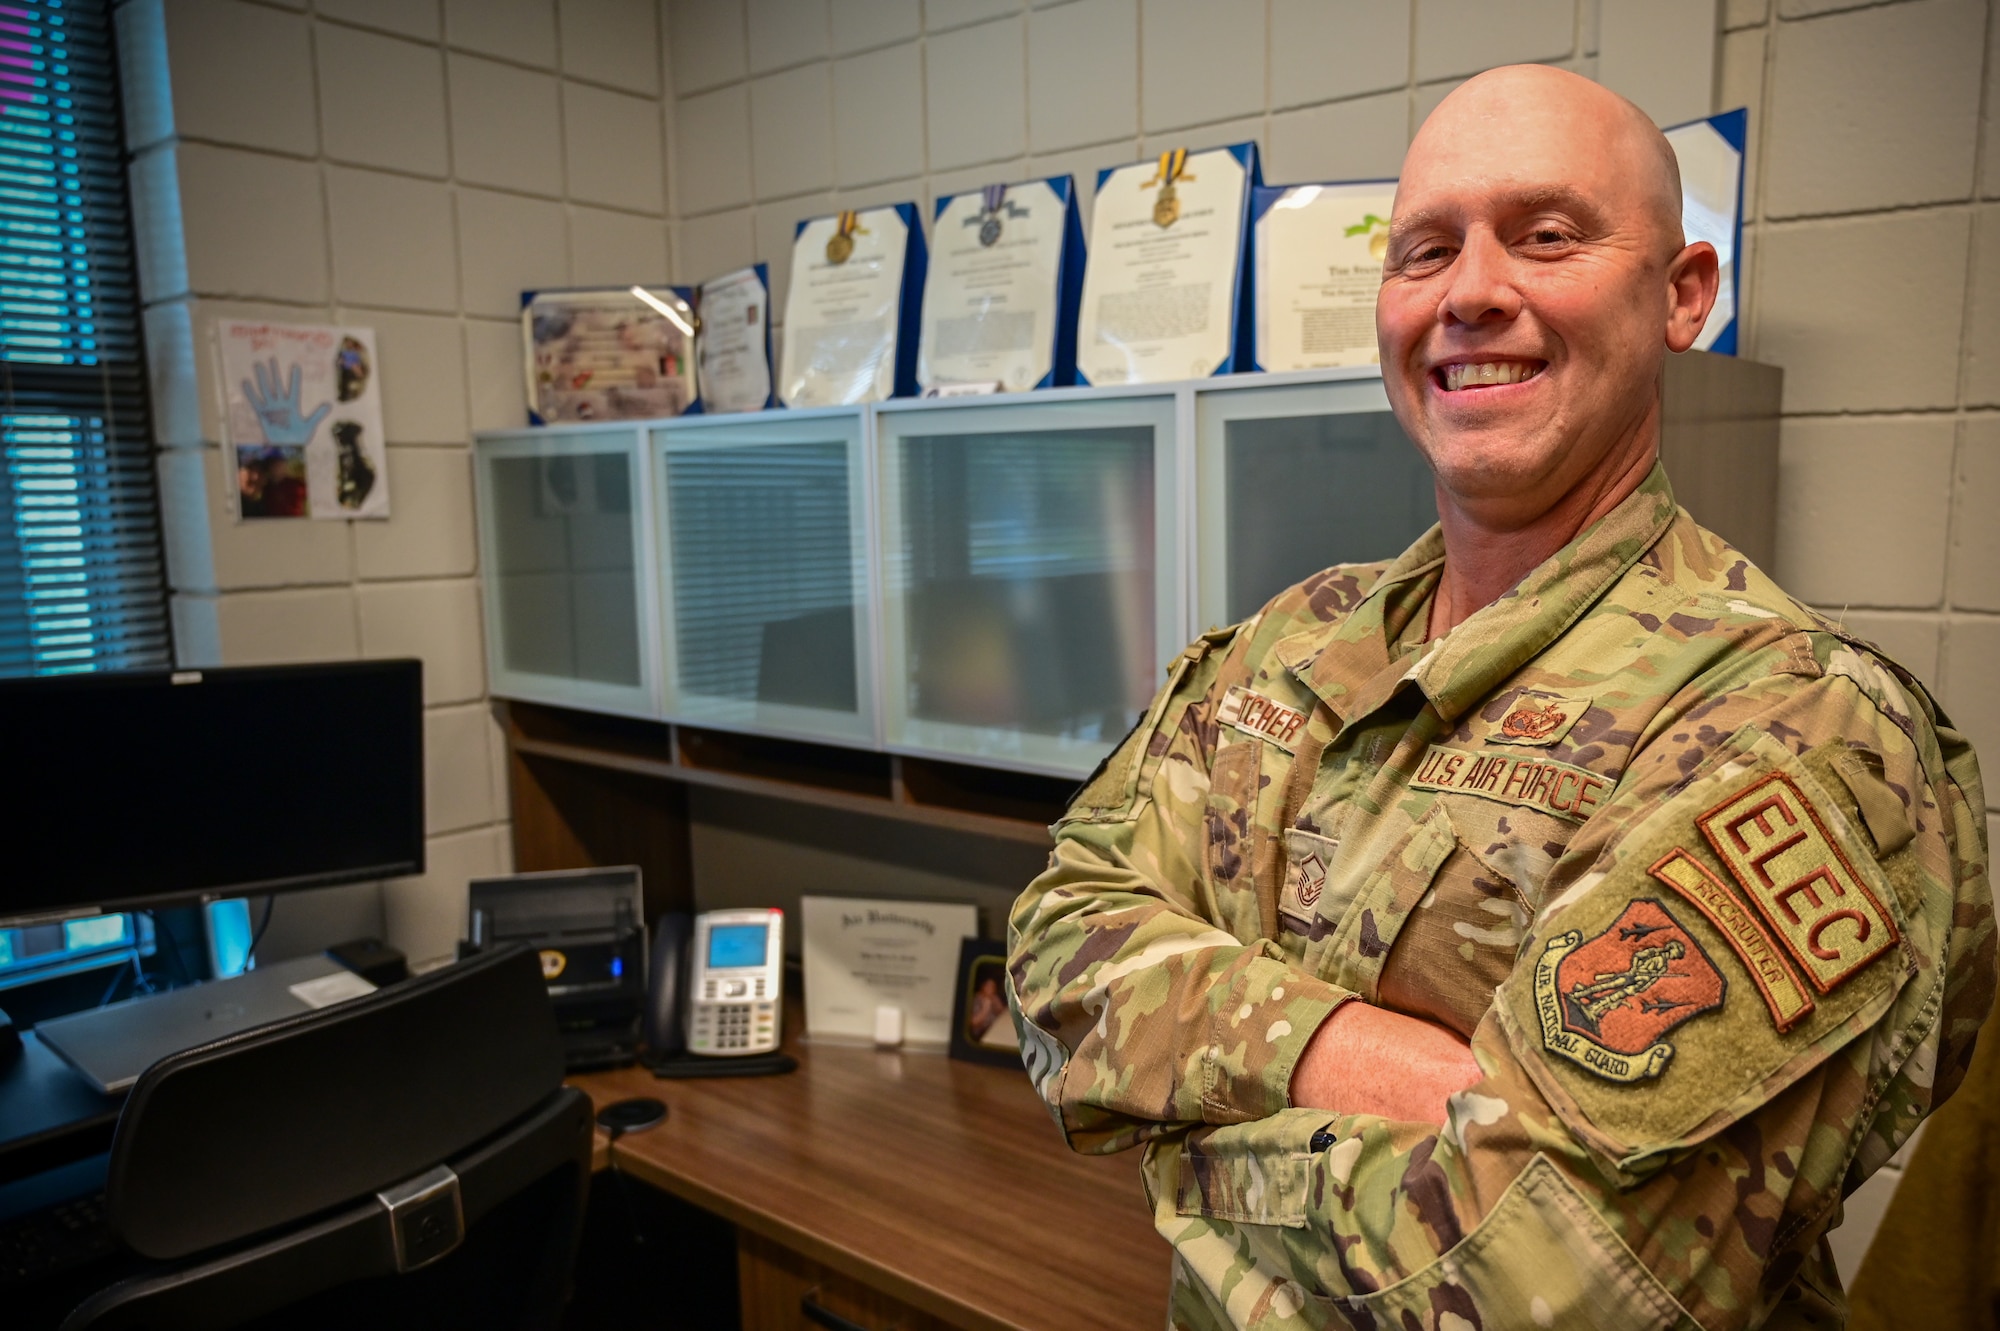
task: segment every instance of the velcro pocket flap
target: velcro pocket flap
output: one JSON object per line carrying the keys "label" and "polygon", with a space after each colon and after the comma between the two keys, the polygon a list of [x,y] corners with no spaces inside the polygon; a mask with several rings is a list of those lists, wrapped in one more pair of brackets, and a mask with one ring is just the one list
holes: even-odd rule
{"label": "velcro pocket flap", "polygon": [[1291,1108],[1265,1118],[1244,1123],[1197,1129],[1182,1142],[1176,1189],[1176,1212],[1239,1223],[1304,1228],[1311,1197],[1315,1158],[1310,1146],[1313,1135],[1334,1121],[1335,1116],[1321,1109]]}

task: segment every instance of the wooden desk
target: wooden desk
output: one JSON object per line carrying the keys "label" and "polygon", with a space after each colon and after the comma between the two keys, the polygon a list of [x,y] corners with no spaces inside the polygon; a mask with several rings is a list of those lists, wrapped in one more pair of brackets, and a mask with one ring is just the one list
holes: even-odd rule
{"label": "wooden desk", "polygon": [[986,1331],[1156,1331],[1165,1324],[1170,1249],[1153,1229],[1140,1182],[1136,1152],[1101,1159],[1068,1151],[1021,1071],[959,1062],[934,1054],[895,1054],[827,1045],[790,1046],[802,1068],[786,1077],[664,1082],[637,1068],[574,1078],[600,1105],[631,1096],[656,1096],[671,1107],[667,1122],[612,1145],[614,1166],[731,1221],[737,1228],[745,1331],[803,1327],[799,1299],[816,1288],[818,1301],[872,1329]]}

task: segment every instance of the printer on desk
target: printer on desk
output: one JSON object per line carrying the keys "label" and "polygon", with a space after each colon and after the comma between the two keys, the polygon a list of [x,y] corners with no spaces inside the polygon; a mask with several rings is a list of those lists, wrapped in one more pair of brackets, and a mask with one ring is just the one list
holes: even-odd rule
{"label": "printer on desk", "polygon": [[518,940],[538,950],[564,1044],[570,1071],[623,1066],[637,1058],[647,987],[647,945],[640,868],[633,866],[519,874],[470,882],[466,953]]}

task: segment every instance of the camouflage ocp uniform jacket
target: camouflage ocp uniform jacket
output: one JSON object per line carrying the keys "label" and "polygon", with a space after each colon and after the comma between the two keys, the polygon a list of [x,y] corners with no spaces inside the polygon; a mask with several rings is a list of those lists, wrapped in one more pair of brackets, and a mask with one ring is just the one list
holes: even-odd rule
{"label": "camouflage ocp uniform jacket", "polygon": [[[1106,1153],[1141,1144],[1158,1229],[1176,1248],[1175,1327],[1497,1328],[1839,1325],[1845,1307],[1822,1235],[1840,1219],[1841,1197],[1880,1165],[1960,1080],[1995,987],[1995,946],[1979,774],[1971,751],[1911,676],[1805,608],[1679,508],[1658,468],[1638,491],[1496,602],[1433,643],[1421,641],[1443,554],[1436,530],[1391,564],[1333,568],[1284,593],[1241,627],[1204,636],[1177,661],[1148,714],[1059,822],[1051,866],[1019,899],[1011,919],[1010,990],[1030,1075],[1075,1150]],[[1468,1036],[1485,1080],[1453,1098],[1444,1127],[1291,1106],[1293,1065],[1323,1019],[1350,999],[1425,1018]]]}

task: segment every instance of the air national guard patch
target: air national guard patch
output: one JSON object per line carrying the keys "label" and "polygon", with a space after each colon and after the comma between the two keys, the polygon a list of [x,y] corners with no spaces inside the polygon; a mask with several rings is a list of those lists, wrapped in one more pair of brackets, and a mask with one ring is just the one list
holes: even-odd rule
{"label": "air national guard patch", "polygon": [[1642,898],[1631,901],[1606,930],[1586,940],[1575,929],[1550,938],[1536,964],[1533,984],[1544,1047],[1607,1080],[1628,1084],[1660,1075],[1675,1050],[1664,1037],[1683,1022],[1722,1006],[1727,983],[1698,943],[1656,899]]}
{"label": "air national guard patch", "polygon": [[1532,746],[1548,746],[1560,742],[1589,705],[1587,699],[1569,699],[1522,690],[1498,724],[1493,726],[1485,738],[1486,743]]}
{"label": "air national guard patch", "polygon": [[1898,933],[1892,920],[1828,832],[1818,812],[1787,774],[1775,771],[1731,795],[1696,819],[1701,831],[1815,988],[1826,995],[1896,944]]}
{"label": "air national guard patch", "polygon": [[1292,751],[1295,739],[1308,720],[1305,713],[1239,685],[1229,688],[1218,710],[1218,720],[1222,723],[1267,740],[1288,752]]}

